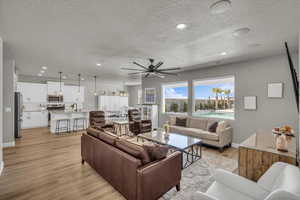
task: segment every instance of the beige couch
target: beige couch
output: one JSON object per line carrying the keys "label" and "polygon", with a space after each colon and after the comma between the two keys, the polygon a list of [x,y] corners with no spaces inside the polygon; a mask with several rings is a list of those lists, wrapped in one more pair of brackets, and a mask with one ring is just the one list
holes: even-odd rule
{"label": "beige couch", "polygon": [[[216,133],[210,132],[209,133],[208,129],[210,125],[219,120],[216,120],[201,118],[186,117],[187,119],[186,127],[180,126],[176,126],[176,116],[170,116],[169,122],[170,126],[170,132],[172,132],[190,136],[193,136],[197,138],[202,139],[202,142],[205,144],[211,145],[219,148],[221,153],[223,151],[224,147],[230,147],[232,142],[233,132],[233,130],[229,123],[225,121],[222,121],[223,125],[223,127],[217,127],[217,129]],[[221,122],[220,120],[218,126],[220,126]],[[183,118],[185,117],[181,117],[179,118]]]}

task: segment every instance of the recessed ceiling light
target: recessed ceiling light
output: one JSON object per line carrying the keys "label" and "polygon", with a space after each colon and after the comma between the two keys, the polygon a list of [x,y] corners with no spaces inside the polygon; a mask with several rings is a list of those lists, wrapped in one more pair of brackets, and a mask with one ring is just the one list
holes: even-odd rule
{"label": "recessed ceiling light", "polygon": [[40,73],[37,75],[40,77],[43,75]]}
{"label": "recessed ceiling light", "polygon": [[223,55],[224,56],[228,54],[225,52],[223,52],[219,55]]}
{"label": "recessed ceiling light", "polygon": [[101,66],[101,63],[98,63],[95,65],[100,66]]}
{"label": "recessed ceiling light", "polygon": [[229,0],[221,0],[217,1],[210,6],[210,10],[212,14],[221,14],[227,11],[231,8],[231,1]]}
{"label": "recessed ceiling light", "polygon": [[233,36],[238,37],[244,36],[245,35],[249,33],[250,32],[250,28],[246,27],[238,29],[233,32]]}
{"label": "recessed ceiling light", "polygon": [[47,66],[43,66],[41,67],[43,70],[47,70]]}
{"label": "recessed ceiling light", "polygon": [[42,74],[46,72],[43,70],[40,71],[41,75]]}
{"label": "recessed ceiling light", "polygon": [[84,81],[86,79],[82,78],[81,77],[81,81]]}
{"label": "recessed ceiling light", "polygon": [[67,76],[63,75],[62,78],[63,79],[67,79]]}
{"label": "recessed ceiling light", "polygon": [[187,26],[186,24],[178,24],[176,27],[177,29],[182,30],[188,27]]}

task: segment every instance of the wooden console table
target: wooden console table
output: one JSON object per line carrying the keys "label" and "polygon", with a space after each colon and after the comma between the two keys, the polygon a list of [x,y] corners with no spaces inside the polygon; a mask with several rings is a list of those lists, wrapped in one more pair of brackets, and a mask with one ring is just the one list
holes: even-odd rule
{"label": "wooden console table", "polygon": [[239,175],[247,178],[251,180],[256,181],[265,173],[272,164],[279,161],[284,162],[291,164],[296,165],[296,141],[295,137],[287,137],[288,141],[288,152],[283,152],[276,150],[275,143],[277,136],[272,134],[271,132],[257,132],[250,137],[241,144],[239,148]]}

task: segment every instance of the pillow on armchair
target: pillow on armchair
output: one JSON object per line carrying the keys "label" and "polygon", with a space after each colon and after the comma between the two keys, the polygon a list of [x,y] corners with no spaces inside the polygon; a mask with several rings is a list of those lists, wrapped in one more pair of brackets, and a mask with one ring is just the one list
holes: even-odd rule
{"label": "pillow on armchair", "polygon": [[216,133],[218,133],[218,134],[224,131],[225,131],[225,129],[229,126],[228,122],[224,121],[220,121],[219,123],[218,121],[218,125],[216,129]]}
{"label": "pillow on armchair", "polygon": [[187,123],[187,118],[184,118],[176,117],[176,123],[175,121],[176,126],[179,126],[186,127]]}
{"label": "pillow on armchair", "polygon": [[208,130],[209,132],[216,133],[216,131],[218,126],[218,122],[213,122],[213,123],[209,125]]}

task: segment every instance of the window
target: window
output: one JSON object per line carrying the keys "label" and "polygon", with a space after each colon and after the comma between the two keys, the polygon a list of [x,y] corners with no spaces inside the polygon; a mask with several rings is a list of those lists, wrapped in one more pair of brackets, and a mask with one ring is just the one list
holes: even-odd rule
{"label": "window", "polygon": [[235,103],[234,98],[234,76],[229,76],[231,77],[215,78],[204,80],[198,80],[193,82],[194,98],[194,109],[193,116],[198,117],[220,118],[229,119],[234,119],[234,107]]}
{"label": "window", "polygon": [[188,83],[186,82],[179,82],[181,83],[167,84],[162,86],[163,97],[162,100],[162,106],[163,112],[170,113],[187,113],[188,111]]}

